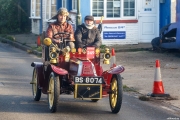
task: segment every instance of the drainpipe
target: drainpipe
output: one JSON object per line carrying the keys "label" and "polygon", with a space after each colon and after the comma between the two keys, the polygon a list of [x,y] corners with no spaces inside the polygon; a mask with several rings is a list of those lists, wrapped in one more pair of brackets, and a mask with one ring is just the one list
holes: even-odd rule
{"label": "drainpipe", "polygon": [[77,11],[76,22],[76,26],[80,25],[81,24],[81,20],[80,7],[80,0],[77,0]]}
{"label": "drainpipe", "polygon": [[42,21],[43,22],[42,9],[42,3],[43,5],[42,1],[43,0],[41,0],[40,13],[41,18],[40,21],[40,25],[39,34],[42,34],[43,25]]}

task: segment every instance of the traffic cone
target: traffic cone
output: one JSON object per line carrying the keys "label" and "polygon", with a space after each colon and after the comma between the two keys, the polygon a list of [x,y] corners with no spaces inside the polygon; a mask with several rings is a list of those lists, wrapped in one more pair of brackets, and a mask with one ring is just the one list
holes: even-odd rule
{"label": "traffic cone", "polygon": [[111,53],[110,66],[110,68],[116,67],[116,61],[115,52],[114,48],[112,48]]}
{"label": "traffic cone", "polygon": [[37,42],[37,46],[41,46],[41,39],[39,35],[37,38],[36,44]]}
{"label": "traffic cone", "polygon": [[170,94],[165,94],[164,91],[163,83],[161,77],[160,64],[159,60],[156,60],[156,66],[154,80],[153,91],[151,95],[153,97],[168,97],[169,95]]}

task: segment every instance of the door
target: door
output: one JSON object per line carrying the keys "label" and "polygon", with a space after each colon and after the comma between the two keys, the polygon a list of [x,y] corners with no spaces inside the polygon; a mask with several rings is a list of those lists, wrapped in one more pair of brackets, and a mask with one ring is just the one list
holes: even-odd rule
{"label": "door", "polygon": [[138,0],[138,15],[139,31],[139,43],[150,43],[152,39],[158,36],[159,36],[159,0]]}

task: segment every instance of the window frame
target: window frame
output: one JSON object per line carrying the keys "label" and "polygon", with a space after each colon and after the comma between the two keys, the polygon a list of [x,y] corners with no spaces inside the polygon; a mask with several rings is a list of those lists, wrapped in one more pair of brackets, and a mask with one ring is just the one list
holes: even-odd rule
{"label": "window frame", "polygon": [[[67,8],[67,0],[62,0],[62,5],[62,7]],[[64,5],[65,3],[65,6],[63,6]]]}
{"label": "window frame", "polygon": [[[72,10],[77,10],[77,0],[72,0]],[[74,3],[75,3],[75,4],[74,5]],[[74,9],[74,7],[75,7],[75,8]]]}
{"label": "window frame", "polygon": [[[33,0],[31,0],[31,7],[30,18],[41,19],[41,5],[42,3],[40,1],[40,6],[39,10],[40,8],[39,12],[39,16],[36,16],[36,8],[37,0],[34,0],[34,9],[33,8],[32,2]],[[33,16],[32,17],[33,11],[35,11],[35,15]]]}
{"label": "window frame", "polygon": [[[103,14],[104,18],[104,19],[109,20],[128,20],[126,19],[131,20],[138,18],[137,17],[137,13],[136,15],[137,9],[137,0],[133,0],[135,1],[135,7],[134,5],[135,9],[134,7],[135,11],[134,16],[124,16],[124,0],[119,0],[121,1],[120,10],[121,10],[120,13],[120,17],[111,18],[107,17],[107,6],[106,8],[107,4],[107,0],[104,0],[104,16]],[[93,5],[93,0],[90,2],[90,7],[91,11],[90,9],[90,14],[93,15],[93,7],[92,9]],[[101,18],[102,17],[93,17],[97,20]]]}
{"label": "window frame", "polygon": [[[53,16],[52,15],[52,0],[45,0],[45,20],[47,22],[52,22],[56,20],[50,20]],[[56,1],[55,4],[56,8],[55,6],[56,10],[55,12],[57,13],[57,0],[53,0]],[[47,11],[49,12],[49,18],[46,17]],[[49,7],[49,11],[47,8],[46,10],[47,6],[46,8],[48,2],[49,6],[50,5]],[[49,4],[50,2],[51,4]]]}

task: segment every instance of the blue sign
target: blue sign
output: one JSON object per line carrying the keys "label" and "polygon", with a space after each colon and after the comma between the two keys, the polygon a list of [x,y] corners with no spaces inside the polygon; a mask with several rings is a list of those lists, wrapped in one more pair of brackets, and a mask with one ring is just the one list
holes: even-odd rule
{"label": "blue sign", "polygon": [[152,11],[152,9],[150,8],[144,8],[144,11]]}
{"label": "blue sign", "polygon": [[126,32],[124,31],[103,31],[103,39],[125,39],[126,37]]}

